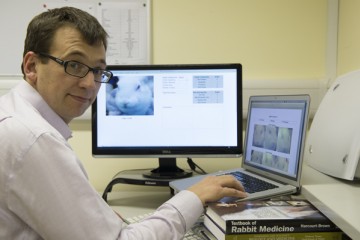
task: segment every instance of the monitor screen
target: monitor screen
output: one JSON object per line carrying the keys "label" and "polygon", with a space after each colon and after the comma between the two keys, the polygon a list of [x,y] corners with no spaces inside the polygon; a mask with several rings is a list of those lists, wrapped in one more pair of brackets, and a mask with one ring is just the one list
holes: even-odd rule
{"label": "monitor screen", "polygon": [[95,157],[114,157],[123,158],[138,157],[159,158],[159,168],[155,169],[147,176],[154,177],[179,178],[188,175],[176,166],[176,157],[239,157],[242,153],[242,68],[240,64],[183,64],[178,65],[112,65],[107,67],[113,74],[110,82],[101,86],[97,98],[92,107],[92,152]]}

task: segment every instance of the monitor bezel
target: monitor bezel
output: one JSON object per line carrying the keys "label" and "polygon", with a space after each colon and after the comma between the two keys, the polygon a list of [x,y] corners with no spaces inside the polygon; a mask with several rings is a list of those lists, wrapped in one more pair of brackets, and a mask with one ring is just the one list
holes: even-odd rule
{"label": "monitor bezel", "polygon": [[232,147],[218,146],[219,147],[209,146],[193,147],[189,146],[175,147],[169,147],[165,146],[159,147],[145,146],[137,147],[99,147],[97,144],[97,138],[98,134],[97,127],[97,101],[96,99],[92,105],[92,156],[97,157],[136,158],[166,158],[173,157],[177,158],[184,157],[207,157],[240,157],[243,152],[243,129],[242,96],[242,65],[238,63],[228,63],[226,64],[164,64],[142,65],[111,65],[107,66],[107,70],[113,71],[118,70],[153,70],[190,69],[236,69],[237,73],[237,118],[238,116],[237,123],[238,128],[237,139],[237,146]]}

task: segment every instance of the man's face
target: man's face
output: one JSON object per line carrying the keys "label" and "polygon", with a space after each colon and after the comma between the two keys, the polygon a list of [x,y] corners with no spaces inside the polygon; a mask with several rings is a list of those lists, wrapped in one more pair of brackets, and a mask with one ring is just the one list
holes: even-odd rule
{"label": "man's face", "polygon": [[[69,75],[64,71],[64,67],[54,61],[49,59],[46,64],[36,61],[35,77],[27,80],[40,94],[54,111],[68,124],[74,118],[82,115],[85,111],[94,101],[98,92],[101,83],[95,82],[93,73],[90,71],[85,77],[81,78]],[[102,43],[92,46],[88,45],[82,38],[81,34],[74,28],[68,26],[58,29],[54,37],[53,43],[48,54],[65,61],[72,60],[88,65],[90,67],[103,69],[106,67],[105,58],[105,49]]]}

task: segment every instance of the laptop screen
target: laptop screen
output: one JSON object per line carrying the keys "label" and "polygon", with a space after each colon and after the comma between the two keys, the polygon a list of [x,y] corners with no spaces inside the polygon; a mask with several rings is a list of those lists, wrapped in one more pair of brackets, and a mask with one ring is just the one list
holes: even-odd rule
{"label": "laptop screen", "polygon": [[303,147],[308,110],[309,100],[309,96],[254,96],[250,97],[249,106],[247,128],[247,134],[245,140],[244,167],[249,166],[255,169],[268,172],[275,173],[289,179],[297,179],[302,158]]}

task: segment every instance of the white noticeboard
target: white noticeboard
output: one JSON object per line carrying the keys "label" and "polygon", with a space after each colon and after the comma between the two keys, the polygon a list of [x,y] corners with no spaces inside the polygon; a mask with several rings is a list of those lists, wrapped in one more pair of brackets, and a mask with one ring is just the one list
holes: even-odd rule
{"label": "white noticeboard", "polygon": [[22,79],[21,66],[25,36],[27,27],[32,18],[44,11],[54,8],[66,6],[76,7],[86,11],[97,18],[102,25],[109,34],[107,54],[107,64],[150,64],[150,37],[151,33],[150,26],[150,18],[151,0],[107,0],[107,2],[101,2],[93,0],[49,0],[49,2],[40,0],[25,1],[21,0],[6,1],[1,5],[0,24],[2,31],[0,43],[0,49],[2,53],[2,57],[0,60],[0,90],[2,87],[3,80],[8,81],[18,80]]}

